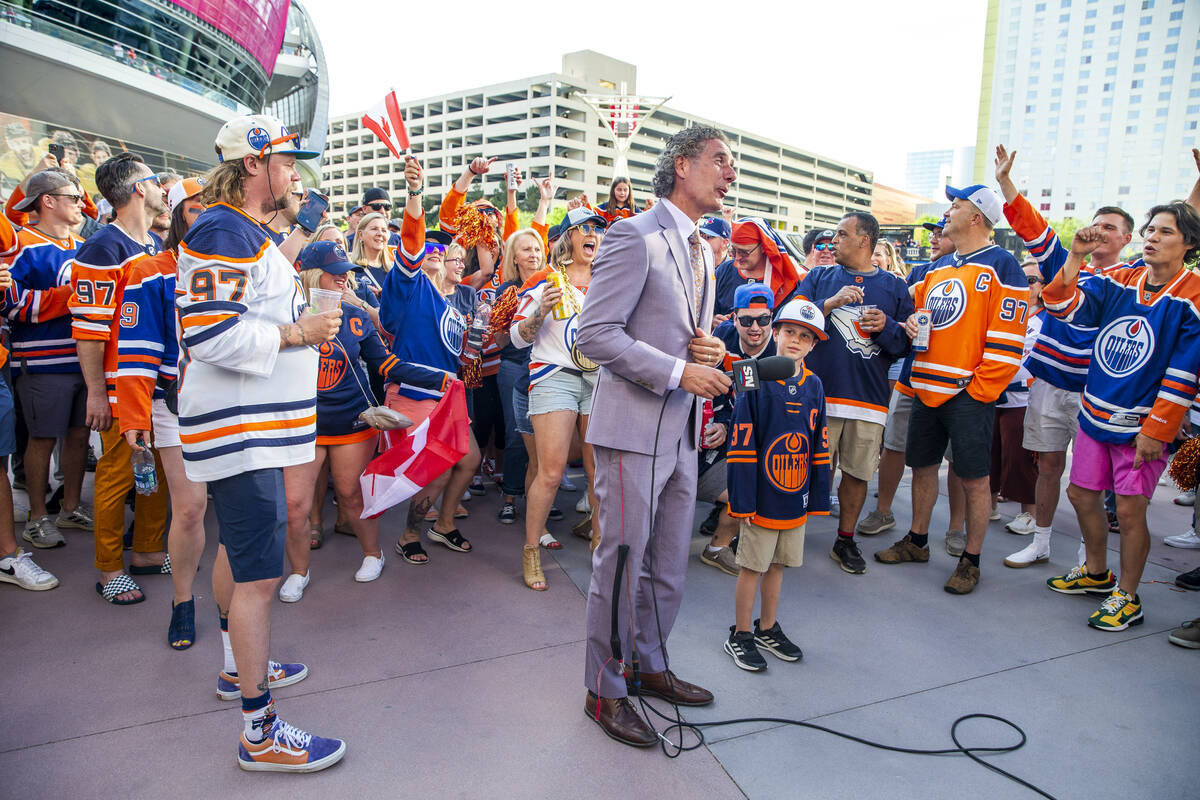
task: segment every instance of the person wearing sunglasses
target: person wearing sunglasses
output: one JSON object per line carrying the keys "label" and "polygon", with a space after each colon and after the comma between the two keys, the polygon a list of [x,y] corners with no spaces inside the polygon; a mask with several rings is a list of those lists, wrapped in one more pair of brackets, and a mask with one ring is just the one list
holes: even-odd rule
{"label": "person wearing sunglasses", "polygon": [[[732,225],[728,252],[741,283],[768,282],[775,298],[771,309],[779,308],[792,297],[796,287],[806,274],[804,268],[795,266],[782,241],[764,219],[757,217],[743,217]],[[724,284],[726,291],[733,281],[726,277]]]}
{"label": "person wearing sunglasses", "polygon": [[[355,238],[361,217],[367,214],[381,214],[386,221],[391,215],[392,203],[386,189],[382,187],[371,187],[364,192],[357,207],[351,211],[347,221],[349,225],[346,242],[347,250],[352,252]],[[400,245],[401,237],[398,232],[392,231],[389,227],[387,245],[394,248]]]}
{"label": "person wearing sunglasses", "polygon": [[[735,394],[732,386],[728,392],[713,399],[713,422],[701,434],[703,447],[699,452],[697,500],[715,505],[708,519],[701,527],[713,530],[711,541],[700,553],[701,562],[734,576],[738,574],[733,544],[738,528],[738,521],[727,513],[728,499],[726,476],[726,459],[729,431]],[[731,370],[733,362],[746,358],[761,358],[776,355],[776,347],[772,332],[774,295],[766,285],[758,282],[750,282],[735,289],[731,317],[714,329],[714,335],[724,341],[726,353],[722,370]]]}
{"label": "person wearing sunglasses", "polygon": [[802,246],[805,253],[805,260],[804,267],[806,271],[819,266],[828,266],[835,263],[833,248],[834,231],[830,230],[813,229],[806,234],[803,240]]}

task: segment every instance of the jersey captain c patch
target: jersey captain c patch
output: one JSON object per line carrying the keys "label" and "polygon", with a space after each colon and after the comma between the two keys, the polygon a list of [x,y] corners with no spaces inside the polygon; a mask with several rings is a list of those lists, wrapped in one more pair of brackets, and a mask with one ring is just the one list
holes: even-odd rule
{"label": "jersey captain c patch", "polygon": [[966,291],[962,282],[956,278],[950,278],[938,282],[931,287],[925,297],[925,307],[930,311],[933,329],[938,330],[952,326],[962,317],[966,309]]}
{"label": "jersey captain c patch", "polygon": [[1154,351],[1155,339],[1153,328],[1140,316],[1123,316],[1113,321],[1101,331],[1097,338],[1094,350],[1094,359],[1104,372],[1114,378],[1123,377],[1135,372],[1147,363]]}

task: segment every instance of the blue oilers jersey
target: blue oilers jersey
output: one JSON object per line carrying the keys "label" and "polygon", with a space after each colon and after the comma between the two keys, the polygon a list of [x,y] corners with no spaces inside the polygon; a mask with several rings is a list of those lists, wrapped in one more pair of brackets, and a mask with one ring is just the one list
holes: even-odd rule
{"label": "blue oilers jersey", "polygon": [[18,374],[22,372],[79,373],[80,369],[72,329],[72,320],[69,308],[73,259],[82,241],[73,235],[61,241],[41,233],[35,225],[15,232],[16,254],[10,266],[13,285],[4,295],[3,312],[10,322],[13,372]]}
{"label": "blue oilers jersey", "polygon": [[794,528],[804,524],[809,513],[828,514],[831,467],[823,390],[820,379],[805,367],[799,375],[785,381],[766,382],[759,390],[740,394],[734,408],[727,459],[727,477],[730,515],[747,519],[757,525],[778,530]]}
{"label": "blue oilers jersey", "polygon": [[366,311],[344,303],[342,324],[335,338],[320,345],[317,379],[317,436],[323,439],[359,433],[369,426],[358,417],[374,400],[370,397],[371,391],[368,376],[361,366],[360,359],[372,371],[378,371],[388,356],[387,349]]}

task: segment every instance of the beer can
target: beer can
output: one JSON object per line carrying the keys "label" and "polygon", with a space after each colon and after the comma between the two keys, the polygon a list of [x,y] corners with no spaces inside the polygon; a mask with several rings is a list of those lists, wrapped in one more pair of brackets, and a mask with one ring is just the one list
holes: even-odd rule
{"label": "beer can", "polygon": [[915,337],[912,342],[912,350],[922,352],[928,350],[932,325],[931,312],[927,309],[923,308],[916,311],[916,318],[918,329]]}
{"label": "beer can", "polygon": [[550,285],[558,287],[563,294],[553,308],[552,313],[554,319],[559,320],[566,320],[570,315],[567,303],[567,278],[561,270],[551,269],[547,276],[547,280]]}
{"label": "beer can", "polygon": [[516,166],[515,162],[510,161],[505,164],[506,183],[507,189],[515,192],[518,188],[516,172]]}

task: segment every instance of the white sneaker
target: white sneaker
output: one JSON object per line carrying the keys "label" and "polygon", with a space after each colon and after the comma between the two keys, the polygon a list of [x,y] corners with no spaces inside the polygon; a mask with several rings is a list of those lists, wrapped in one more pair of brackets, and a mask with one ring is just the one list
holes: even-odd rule
{"label": "white sneaker", "polygon": [[1035,534],[1033,540],[1027,547],[1007,557],[1003,562],[1005,566],[1012,568],[1024,568],[1033,564],[1046,563],[1049,559],[1049,534]]}
{"label": "white sneaker", "polygon": [[53,589],[59,585],[59,580],[34,562],[30,553],[26,553],[23,549],[18,549],[14,556],[0,559],[0,582],[12,583],[30,591],[40,591]]}
{"label": "white sneaker", "polygon": [[1200,537],[1194,530],[1189,528],[1185,533],[1164,538],[1164,543],[1169,546],[1186,549],[1200,549]]}
{"label": "white sneaker", "polygon": [[307,572],[302,575],[295,573],[290,574],[284,582],[279,591],[279,599],[283,602],[292,603],[299,602],[302,598],[305,589],[308,585],[310,581],[310,574]]}
{"label": "white sneaker", "polygon": [[368,555],[364,557],[361,567],[355,574],[354,579],[358,582],[370,582],[376,580],[381,574],[385,561],[382,555],[378,557]]}
{"label": "white sneaker", "polygon": [[1191,489],[1185,491],[1173,498],[1173,503],[1176,505],[1190,507],[1194,505],[1196,500],[1196,489]]}
{"label": "white sneaker", "polygon": [[997,506],[993,505],[990,510],[989,519],[991,521],[997,521],[1001,519],[1001,515],[1000,514]]}
{"label": "white sneaker", "polygon": [[575,505],[575,511],[582,514],[586,514],[591,510],[589,498],[588,494],[585,492]]}
{"label": "white sneaker", "polygon": [[1027,512],[1022,512],[1005,526],[1008,531],[1015,534],[1024,535],[1034,534],[1036,528],[1036,523],[1032,515]]}

